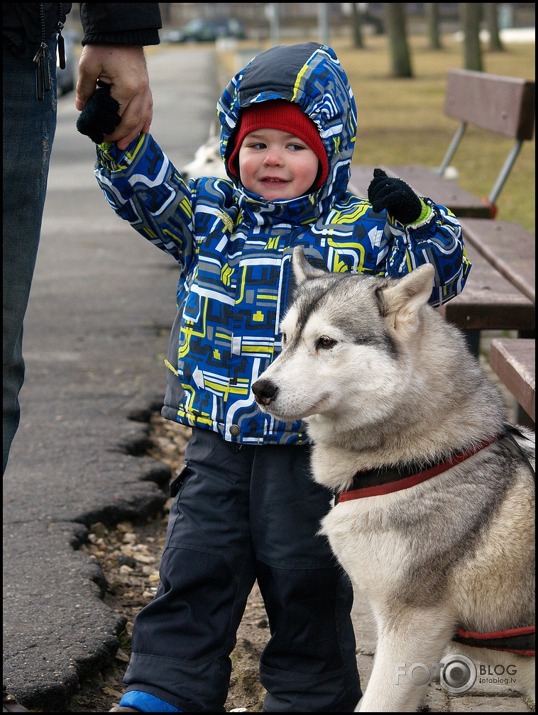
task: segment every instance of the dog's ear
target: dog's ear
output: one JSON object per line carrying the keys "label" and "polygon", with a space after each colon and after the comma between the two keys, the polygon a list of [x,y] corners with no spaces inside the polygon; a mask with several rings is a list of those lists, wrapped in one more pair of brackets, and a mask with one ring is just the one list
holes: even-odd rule
{"label": "dog's ear", "polygon": [[217,121],[217,119],[213,119],[213,120],[210,125],[209,130],[208,139],[213,140],[219,140],[220,136],[220,132],[219,127]]}
{"label": "dog's ear", "polygon": [[296,284],[299,285],[305,281],[313,278],[317,278],[326,275],[329,271],[326,269],[321,269],[313,266],[307,258],[302,246],[296,246],[293,252],[292,265]]}
{"label": "dog's ear", "polygon": [[419,309],[427,303],[432,291],[434,282],[434,267],[430,264],[423,264],[412,271],[407,275],[383,288],[379,292],[383,314],[387,319],[390,325],[395,331],[400,332],[404,329],[412,329],[417,323]]}

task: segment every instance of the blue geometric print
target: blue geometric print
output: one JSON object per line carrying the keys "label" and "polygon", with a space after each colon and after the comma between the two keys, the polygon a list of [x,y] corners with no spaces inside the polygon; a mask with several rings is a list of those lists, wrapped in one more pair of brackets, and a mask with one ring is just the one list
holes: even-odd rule
{"label": "blue geometric print", "polygon": [[351,271],[398,278],[427,261],[435,267],[435,286],[429,302],[438,307],[462,291],[471,266],[465,255],[460,224],[449,210],[423,197],[430,214],[418,227],[389,222],[385,212],[376,214],[367,200],[348,192],[349,168],[354,149],[357,124],[355,101],[345,74],[332,49],[314,42],[274,48],[254,58],[228,85],[216,106],[221,125],[221,154],[226,157],[242,109],[249,103],[279,98],[297,102],[317,125],[330,163],[329,177],[317,192],[290,200],[270,203],[244,189],[239,182],[208,177],[186,183],[151,135],[142,135],[124,151],[106,143],[97,148],[96,177],[110,206],[146,239],[176,259],[180,270],[176,301],[179,314],[172,329],[167,366],[167,388],[162,415],[178,422],[216,431],[227,440],[247,444],[297,444],[309,442],[302,423],[281,423],[259,411],[251,393],[251,385],[281,351],[280,322],[292,296],[291,258],[294,246],[303,245],[310,258],[336,272]]}

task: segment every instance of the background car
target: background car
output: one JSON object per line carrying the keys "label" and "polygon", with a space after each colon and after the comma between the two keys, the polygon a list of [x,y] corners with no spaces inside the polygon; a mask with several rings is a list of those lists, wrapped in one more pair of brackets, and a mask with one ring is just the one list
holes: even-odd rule
{"label": "background car", "polygon": [[246,39],[246,33],[241,22],[234,18],[221,18],[217,19],[193,19],[181,28],[170,30],[161,34],[161,41],[166,42],[213,42],[220,38],[225,38]]}

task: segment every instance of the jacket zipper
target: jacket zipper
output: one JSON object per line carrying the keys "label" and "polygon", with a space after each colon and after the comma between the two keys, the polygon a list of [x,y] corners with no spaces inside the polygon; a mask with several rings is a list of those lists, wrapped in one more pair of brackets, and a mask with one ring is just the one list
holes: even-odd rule
{"label": "jacket zipper", "polygon": [[[44,7],[43,3],[39,3],[39,11],[41,31],[41,40],[40,45],[32,61],[36,64],[36,97],[39,101],[43,100],[45,92],[50,91],[51,87],[50,67],[48,61],[48,46],[46,41]],[[56,30],[58,34],[58,51],[59,65],[61,69],[65,69],[65,46],[64,39],[61,33],[66,17],[63,7],[63,3],[58,3],[58,20]]]}
{"label": "jacket zipper", "polygon": [[65,56],[65,46],[64,39],[62,34],[62,30],[64,26],[66,18],[63,7],[63,3],[58,3],[58,10],[59,14],[57,26],[58,39],[57,48],[58,53],[59,65],[60,69],[65,69],[66,65]]}

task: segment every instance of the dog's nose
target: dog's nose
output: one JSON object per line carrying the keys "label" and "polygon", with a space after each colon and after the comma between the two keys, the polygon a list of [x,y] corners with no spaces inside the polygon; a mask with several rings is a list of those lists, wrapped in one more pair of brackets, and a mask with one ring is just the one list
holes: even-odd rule
{"label": "dog's nose", "polygon": [[252,386],[253,392],[258,403],[264,405],[269,405],[274,399],[278,391],[278,387],[269,379],[258,379]]}

